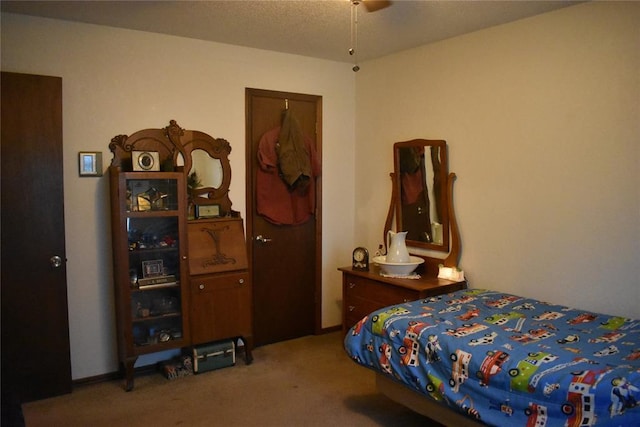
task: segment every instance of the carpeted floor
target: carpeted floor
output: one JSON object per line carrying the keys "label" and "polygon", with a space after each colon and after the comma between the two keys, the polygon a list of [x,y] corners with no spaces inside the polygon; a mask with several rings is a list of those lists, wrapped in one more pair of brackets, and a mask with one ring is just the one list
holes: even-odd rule
{"label": "carpeted floor", "polygon": [[359,366],[350,360],[342,348],[342,334],[337,332],[319,336],[310,336],[254,349],[254,362],[247,366],[240,357],[236,366],[169,381],[159,374],[136,377],[134,390],[128,393],[123,390],[121,381],[112,381],[78,387],[70,394],[23,405],[26,427],[53,426],[177,426],[402,426],[439,426],[429,420],[393,402],[376,392],[373,372]]}

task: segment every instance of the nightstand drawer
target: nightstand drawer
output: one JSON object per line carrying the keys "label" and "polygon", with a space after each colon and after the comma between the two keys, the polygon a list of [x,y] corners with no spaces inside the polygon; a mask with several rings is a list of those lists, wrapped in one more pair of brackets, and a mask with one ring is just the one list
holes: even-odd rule
{"label": "nightstand drawer", "polygon": [[345,315],[348,325],[351,326],[356,323],[365,316],[374,311],[385,306],[378,302],[358,297],[353,297],[345,301]]}
{"label": "nightstand drawer", "polygon": [[410,279],[387,278],[380,275],[375,267],[369,272],[355,271],[348,267],[338,269],[343,272],[342,284],[343,288],[343,333],[365,316],[384,307],[439,295],[465,288],[466,282],[455,282],[434,277],[422,277],[416,280]]}
{"label": "nightstand drawer", "polygon": [[345,275],[344,293],[347,300],[354,298],[360,298],[379,303],[379,307],[410,301],[420,298],[420,293],[417,291],[396,286],[392,286],[357,276]]}

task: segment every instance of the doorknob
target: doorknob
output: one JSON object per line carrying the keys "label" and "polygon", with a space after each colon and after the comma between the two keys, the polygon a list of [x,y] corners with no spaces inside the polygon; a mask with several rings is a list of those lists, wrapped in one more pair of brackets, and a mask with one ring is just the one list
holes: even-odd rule
{"label": "doorknob", "polygon": [[271,241],[273,239],[263,237],[262,235],[259,235],[255,237],[255,240],[262,243],[266,243]]}
{"label": "doorknob", "polygon": [[62,258],[59,256],[55,255],[50,258],[50,265],[54,268],[58,268],[62,266],[63,262]]}

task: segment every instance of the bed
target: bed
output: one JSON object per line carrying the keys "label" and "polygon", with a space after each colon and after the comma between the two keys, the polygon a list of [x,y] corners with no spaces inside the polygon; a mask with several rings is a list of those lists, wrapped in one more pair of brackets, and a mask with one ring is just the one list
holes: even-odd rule
{"label": "bed", "polygon": [[376,372],[379,390],[408,406],[446,425],[470,425],[483,424],[501,426],[509,424],[527,426],[640,426],[640,321],[590,312],[485,289],[467,289],[435,297],[382,308],[367,315],[348,331],[344,343],[346,352],[355,362]]}

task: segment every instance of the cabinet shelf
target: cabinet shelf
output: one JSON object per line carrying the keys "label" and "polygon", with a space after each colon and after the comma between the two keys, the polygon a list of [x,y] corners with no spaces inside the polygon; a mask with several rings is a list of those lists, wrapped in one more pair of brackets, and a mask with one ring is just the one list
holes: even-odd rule
{"label": "cabinet shelf", "polygon": [[181,316],[182,312],[171,312],[173,313],[168,313],[156,315],[152,315],[145,317],[137,317],[133,319],[132,318],[133,323],[146,323],[168,318],[177,317]]}
{"label": "cabinet shelf", "polygon": [[183,346],[184,342],[181,337],[176,339],[170,339],[169,341],[163,342],[151,341],[143,343],[136,344],[135,350],[135,354],[140,355],[154,353],[172,349],[174,348]]}
{"label": "cabinet shelf", "polygon": [[149,210],[147,211],[126,211],[124,216],[131,218],[159,217],[176,216],[180,215],[178,210]]}
{"label": "cabinet shelf", "polygon": [[132,287],[131,290],[133,292],[147,292],[160,289],[169,288],[179,288],[180,286],[180,282],[172,282],[168,283],[160,283],[151,285],[147,285],[136,287]]}
{"label": "cabinet shelf", "polygon": [[177,251],[180,249],[176,246],[157,246],[159,247],[142,248],[130,249],[130,253],[135,254],[141,254],[153,252],[166,252]]}

